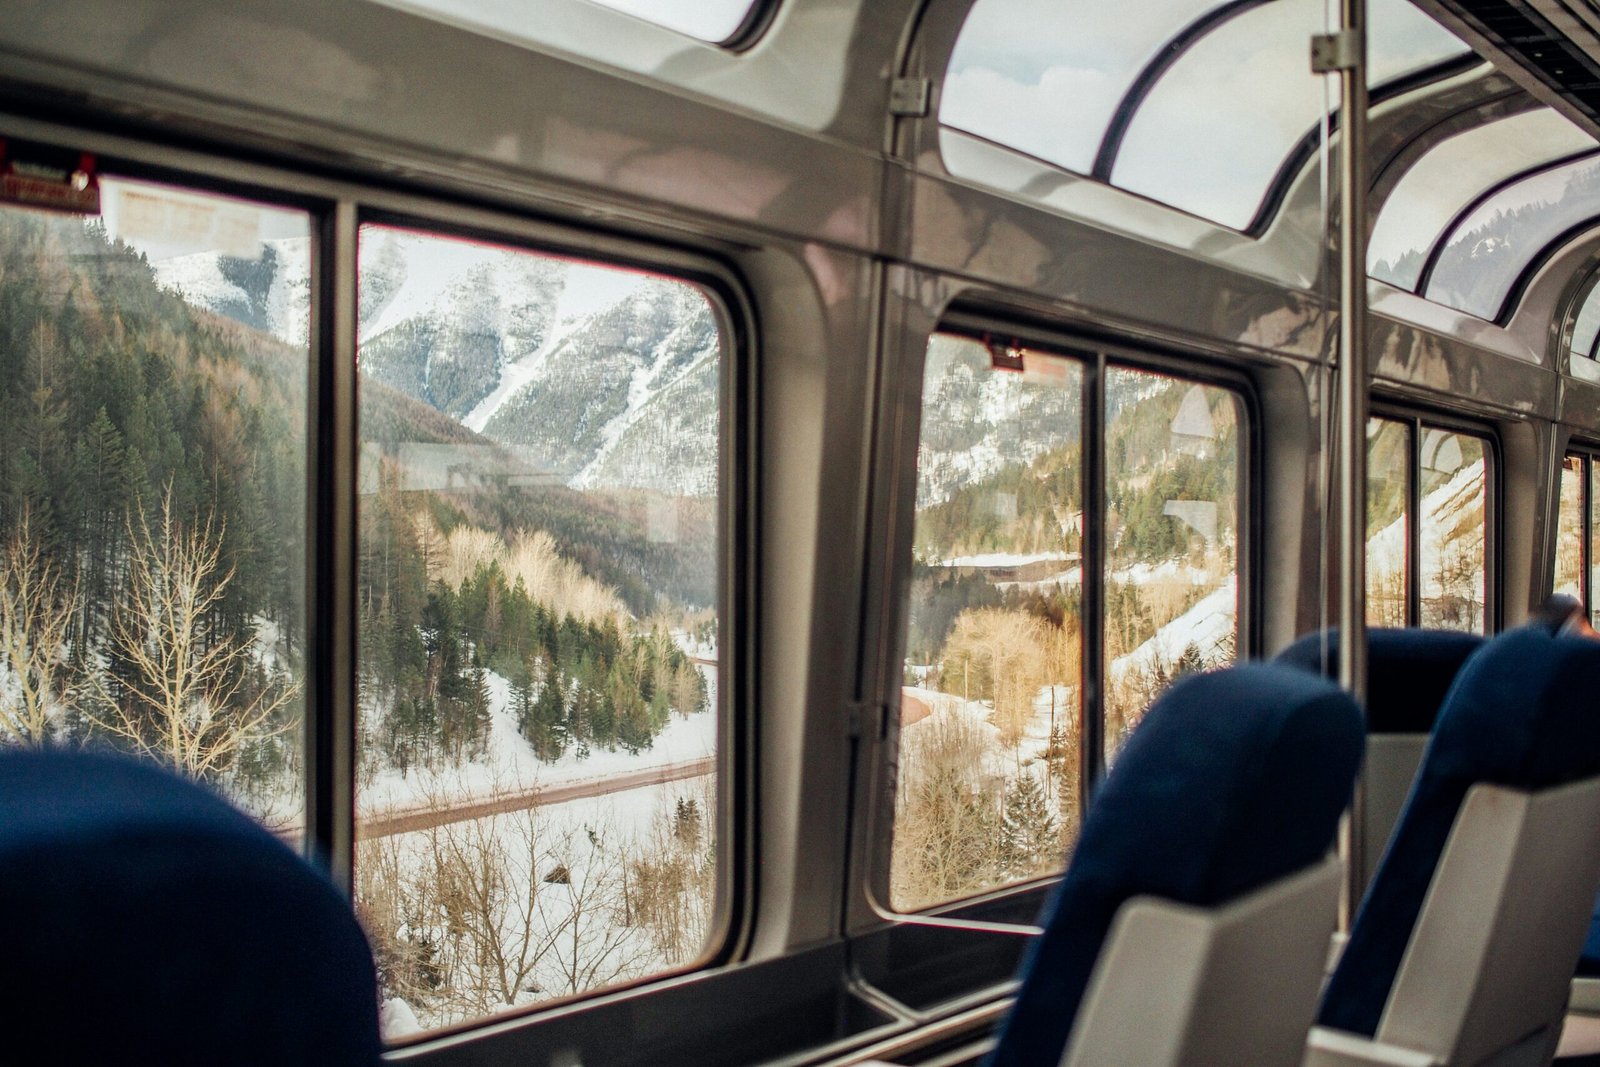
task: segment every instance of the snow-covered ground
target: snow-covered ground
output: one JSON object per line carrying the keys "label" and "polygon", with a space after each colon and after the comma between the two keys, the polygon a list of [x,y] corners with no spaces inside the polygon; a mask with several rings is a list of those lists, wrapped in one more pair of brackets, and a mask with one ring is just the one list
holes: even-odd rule
{"label": "snow-covered ground", "polygon": [[[510,682],[493,672],[488,672],[491,722],[487,751],[483,758],[435,771],[414,767],[407,773],[388,767],[361,784],[357,803],[364,816],[427,807],[446,799],[459,803],[500,793],[604,781],[617,775],[707,758],[716,752],[717,717],[714,711],[672,717],[650,748],[637,753],[596,747],[582,760],[571,747],[557,762],[541,762],[520,732],[510,708]],[[699,665],[709,689],[712,708],[716,707],[715,668]]]}
{"label": "snow-covered ground", "polygon": [[1132,668],[1152,673],[1158,665],[1169,671],[1181,661],[1187,649],[1193,646],[1204,663],[1214,663],[1222,659],[1227,645],[1235,633],[1237,614],[1237,578],[1231,573],[1222,584],[1129,653],[1112,661],[1108,672],[1112,682],[1120,682]]}
{"label": "snow-covered ground", "polygon": [[[665,843],[662,834],[680,803],[692,800],[702,814],[704,833],[714,833],[714,806],[709,777],[703,777],[513,812],[451,825],[445,829],[396,835],[381,842],[409,877],[429,878],[440,856],[456,854],[503,864],[504,885],[514,889],[501,899],[491,920],[502,953],[511,960],[525,959],[530,967],[517,989],[515,1007],[667,970],[682,961],[665,957],[649,929],[626,921],[622,897],[632,876],[627,865],[636,857],[655,857]],[[446,1004],[433,1010],[391,995],[382,1005],[380,1020],[386,1040],[392,1040],[475,1017],[483,1012]],[[690,942],[709,932],[695,927],[687,932]]]}

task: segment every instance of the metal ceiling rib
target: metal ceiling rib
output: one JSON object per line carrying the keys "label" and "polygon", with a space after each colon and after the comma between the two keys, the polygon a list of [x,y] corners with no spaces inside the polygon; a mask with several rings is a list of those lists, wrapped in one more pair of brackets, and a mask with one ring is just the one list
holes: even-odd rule
{"label": "metal ceiling rib", "polygon": [[1594,134],[1600,137],[1600,18],[1580,0],[1419,0],[1418,5],[1459,33],[1483,44],[1491,59],[1535,93]]}

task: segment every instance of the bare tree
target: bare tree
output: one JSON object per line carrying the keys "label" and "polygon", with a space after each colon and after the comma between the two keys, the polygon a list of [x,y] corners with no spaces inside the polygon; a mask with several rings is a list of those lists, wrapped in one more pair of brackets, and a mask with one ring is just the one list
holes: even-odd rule
{"label": "bare tree", "polygon": [[65,582],[53,564],[45,558],[32,532],[30,515],[25,511],[11,540],[0,554],[0,741],[27,746],[40,746],[50,741],[56,709],[70,696],[61,659],[77,605],[78,588]]}
{"label": "bare tree", "polygon": [[168,764],[196,779],[212,778],[226,770],[245,747],[288,730],[291,724],[277,721],[278,713],[296,699],[298,684],[250,685],[256,663],[252,644],[213,625],[213,613],[223,599],[235,573],[221,558],[222,535],[209,521],[186,529],[174,516],[170,487],[153,530],[142,507],[129,517],[126,589],[110,615],[108,651],[120,668],[113,684],[96,674],[97,706],[88,716],[94,727],[130,748]]}

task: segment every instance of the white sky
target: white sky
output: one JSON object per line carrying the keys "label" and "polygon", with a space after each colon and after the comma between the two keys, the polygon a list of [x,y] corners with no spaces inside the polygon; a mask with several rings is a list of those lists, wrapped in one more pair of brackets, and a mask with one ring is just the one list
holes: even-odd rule
{"label": "white sky", "polygon": [[[1324,0],[1280,0],[1240,15],[1201,40],[1178,61],[1140,109],[1124,143],[1115,183],[1237,226],[1247,223],[1267,184],[1293,143],[1314,125],[1325,101],[1323,80],[1309,73],[1309,38],[1326,27]],[[959,38],[940,106],[942,121],[1080,172],[1087,171],[1117,104],[1138,72],[1169,39],[1206,12],[1221,6],[1220,0],[1136,0],[1132,6],[1095,0],[978,0]],[[1374,83],[1465,50],[1457,40],[1404,0],[1372,0],[1372,63]]]}
{"label": "white sky", "polygon": [[525,38],[539,39],[539,23],[559,16],[561,7],[571,8],[586,4],[610,8],[705,41],[718,42],[727,39],[738,29],[754,0],[570,0],[560,5],[519,0],[398,0],[397,6],[453,17]]}

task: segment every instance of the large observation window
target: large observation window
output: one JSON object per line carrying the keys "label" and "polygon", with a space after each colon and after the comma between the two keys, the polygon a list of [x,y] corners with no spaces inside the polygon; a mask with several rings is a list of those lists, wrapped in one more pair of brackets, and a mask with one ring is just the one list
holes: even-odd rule
{"label": "large observation window", "polygon": [[1415,291],[1429,254],[1457,214],[1508,179],[1598,146],[1592,138],[1554,110],[1541,107],[1480,126],[1453,136],[1434,147],[1407,171],[1383,205],[1369,246],[1369,273],[1375,278]]}
{"label": "large observation window", "polygon": [[[1112,757],[1151,701],[1181,674],[1230,662],[1237,649],[1240,398],[1228,389],[1130,367],[1107,368],[1098,419],[1084,419],[1087,363],[1075,357],[1018,346],[993,346],[971,336],[940,333],[930,343],[925,368],[912,575],[901,708],[899,767],[888,900],[897,911],[915,910],[1057,872],[1076,833],[1087,782],[1083,781],[1085,723],[1104,739],[1104,759]],[[1099,452],[1106,472],[1105,496],[1087,505],[1084,455]],[[1103,646],[1084,631],[1084,603],[1097,599],[1106,620]],[[1103,663],[1099,701],[1085,696],[1084,663],[1091,654]],[[1087,533],[1100,532],[1103,557],[1087,557]]]}
{"label": "large observation window", "polygon": [[[589,4],[617,11],[711,44],[723,44],[737,41],[763,6],[777,0],[568,0],[573,7]],[[378,0],[395,6],[462,21],[517,37],[538,38],[538,20],[561,16],[533,10],[524,0]]]}
{"label": "large observation window", "polygon": [[718,508],[723,332],[715,305],[703,290],[671,278],[415,231],[368,224],[360,243],[360,691],[357,772],[357,901],[378,956],[388,1037],[437,1028],[693,965],[715,935],[725,847],[718,825]]}
{"label": "large observation window", "polygon": [[[953,54],[941,100],[942,123],[1240,230],[1251,227],[1276,178],[1300,141],[1312,132],[1326,103],[1322,79],[1309,72],[1308,39],[1326,28],[1322,0],[1216,3],[1203,0],[1150,0],[1133,10],[1085,0],[978,0],[968,17]],[[1466,46],[1404,0],[1375,0],[1372,11],[1370,80],[1381,84],[1466,54]]]}
{"label": "large observation window", "polygon": [[302,212],[168,186],[106,179],[101,184],[105,215],[93,220],[0,207],[0,269],[6,312],[0,315],[0,732],[0,746],[100,746],[157,762],[217,790],[290,842],[299,843],[305,807],[302,743],[306,674],[307,608],[305,584],[309,321],[304,295],[310,271],[310,218]]}
{"label": "large observation window", "polygon": [[1484,633],[1489,625],[1488,547],[1491,447],[1487,438],[1411,418],[1374,417],[1368,424],[1367,612],[1369,625],[1418,626]]}
{"label": "large observation window", "polygon": [[1600,359],[1600,283],[1600,274],[1595,274],[1588,283],[1588,292],[1584,294],[1574,319],[1568,345],[1569,356],[1595,360]]}
{"label": "large observation window", "polygon": [[1425,297],[1485,319],[1498,319],[1515,285],[1535,258],[1566,232],[1586,220],[1600,216],[1600,155],[1592,155],[1527,176],[1487,197],[1463,217],[1447,237],[1429,274],[1423,279]]}

